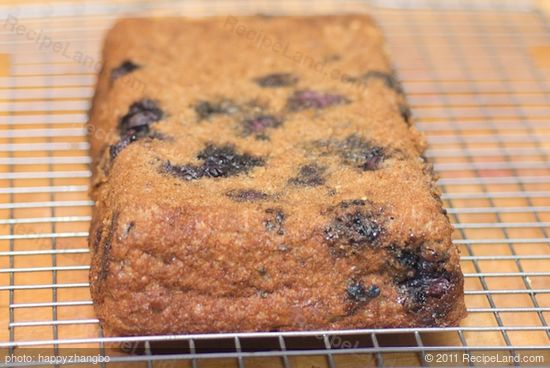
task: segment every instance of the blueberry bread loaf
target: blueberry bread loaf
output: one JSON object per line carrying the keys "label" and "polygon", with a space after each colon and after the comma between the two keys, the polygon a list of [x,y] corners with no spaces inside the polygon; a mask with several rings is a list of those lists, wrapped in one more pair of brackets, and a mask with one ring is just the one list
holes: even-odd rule
{"label": "blueberry bread loaf", "polygon": [[366,15],[323,17],[225,17],[195,20],[173,18],[120,20],[107,35],[103,54],[104,65],[99,77],[88,126],[93,161],[92,196],[96,203],[89,238],[92,259],[90,277],[91,293],[99,320],[109,335],[127,335],[456,325],[465,315],[462,276],[457,248],[450,242],[452,229],[442,205],[431,168],[423,158],[425,143],[411,123],[403,92],[387,60],[380,31]]}

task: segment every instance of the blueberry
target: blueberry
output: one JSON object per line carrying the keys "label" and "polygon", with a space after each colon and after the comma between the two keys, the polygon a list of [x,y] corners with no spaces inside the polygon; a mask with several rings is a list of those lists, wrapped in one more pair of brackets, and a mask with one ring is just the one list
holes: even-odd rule
{"label": "blueberry", "polygon": [[386,157],[385,151],[382,147],[378,146],[355,135],[351,135],[342,141],[336,142],[335,149],[343,159],[346,164],[351,165],[366,171],[370,171],[377,170]]}
{"label": "blueberry", "polygon": [[125,75],[130,73],[135,70],[141,67],[141,66],[137,64],[130,60],[124,60],[122,64],[115,68],[111,70],[111,80],[115,80]]}
{"label": "blueberry", "polygon": [[452,288],[452,274],[445,270],[444,265],[444,261],[428,261],[421,253],[420,248],[414,250],[406,248],[402,249],[394,246],[389,248],[391,254],[403,270],[401,275],[397,272],[396,282],[400,289],[407,297],[404,301],[406,307],[412,311],[417,312],[424,308],[428,298],[440,298],[449,292]]}
{"label": "blueberry", "polygon": [[346,288],[347,295],[352,301],[359,302],[365,302],[380,295],[380,291],[379,287],[375,285],[370,285],[367,289],[361,282],[353,281],[348,284],[347,290]]}
{"label": "blueberry", "polygon": [[298,78],[292,74],[288,73],[272,73],[274,74],[269,74],[255,79],[255,81],[259,86],[264,87],[284,87],[291,86],[297,84]]}
{"label": "blueberry", "polygon": [[160,134],[151,131],[150,126],[154,123],[162,119],[164,114],[155,101],[148,99],[143,99],[143,100],[133,103],[126,114],[121,119],[118,126],[120,137],[119,141],[109,147],[111,160],[114,160],[122,150],[132,143],[144,137],[161,138]]}
{"label": "blueberry", "polygon": [[341,239],[352,245],[360,245],[371,244],[380,236],[381,230],[381,226],[372,218],[366,213],[358,210],[351,213],[336,218],[329,227],[326,228],[325,234],[325,238],[330,241],[336,241]]}
{"label": "blueberry", "polygon": [[365,171],[373,171],[378,169],[380,165],[384,158],[384,153],[382,148],[378,147],[373,147],[369,150],[366,150],[364,154],[364,161],[358,166]]}
{"label": "blueberry", "polygon": [[251,202],[265,200],[269,199],[271,195],[252,189],[240,189],[236,190],[232,190],[226,193],[226,196],[237,202]]}
{"label": "blueberry", "polygon": [[148,128],[152,124],[161,120],[164,115],[163,111],[160,109],[156,101],[148,99],[143,99],[143,100],[133,103],[130,107],[127,114],[123,116],[119,124],[119,130],[121,135],[122,135],[131,130],[136,130]]}
{"label": "blueberry", "polygon": [[182,179],[190,181],[191,180],[195,180],[204,176],[203,171],[201,167],[190,165],[174,165],[169,162],[171,161],[167,161],[162,164],[161,171],[172,175]]}
{"label": "blueberry", "polygon": [[274,128],[278,127],[282,124],[282,120],[272,115],[262,114],[246,119],[242,122],[244,134],[246,136],[250,135],[254,135],[258,138],[265,137],[264,132],[269,128]]}
{"label": "blueberry", "polygon": [[255,167],[264,165],[264,159],[245,153],[241,154],[237,153],[234,146],[230,145],[220,146],[209,144],[197,154],[197,159],[204,161],[201,165],[186,164],[184,165],[174,165],[169,162],[165,162],[160,170],[185,180],[195,180],[205,177],[214,178],[235,176],[242,173],[246,173]]}
{"label": "blueberry", "polygon": [[298,90],[287,100],[287,108],[291,111],[298,111],[306,109],[323,109],[335,105],[346,104],[350,102],[346,97],[338,94],[308,90]]}
{"label": "blueberry", "polygon": [[449,280],[443,276],[441,277],[433,278],[427,283],[426,294],[431,297],[435,297],[438,298],[448,293],[452,286]]}
{"label": "blueberry", "polygon": [[224,146],[206,145],[208,146],[197,155],[197,158],[204,161],[202,166],[205,177],[227,177],[236,175],[250,171],[254,167],[264,165],[264,160],[246,153],[242,154],[238,154],[233,146],[228,145]]}
{"label": "blueberry", "polygon": [[326,170],[326,168],[322,166],[312,163],[300,167],[299,171],[297,176],[289,180],[289,183],[293,185],[304,186],[308,186],[312,187],[322,185],[325,183],[325,179],[323,175]]}
{"label": "blueberry", "polygon": [[383,231],[383,226],[378,212],[373,209],[371,204],[367,205],[362,203],[356,204],[347,201],[342,203],[335,209],[336,213],[334,219],[324,228],[324,236],[326,243],[333,249],[335,256],[344,256],[368,246],[371,247],[378,245],[378,241]]}

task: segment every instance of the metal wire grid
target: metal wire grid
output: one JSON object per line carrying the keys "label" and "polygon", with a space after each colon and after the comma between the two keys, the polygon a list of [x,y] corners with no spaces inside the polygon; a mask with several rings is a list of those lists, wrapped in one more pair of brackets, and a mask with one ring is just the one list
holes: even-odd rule
{"label": "metal wire grid", "polygon": [[[96,72],[92,65],[83,64],[51,50],[41,50],[39,45],[5,28],[0,28],[0,51],[11,57],[11,74],[0,78],[0,213],[0,290],[1,316],[0,347],[11,353],[38,346],[60,355],[60,349],[75,347],[112,355],[111,361],[134,366],[167,366],[170,361],[184,360],[191,366],[262,366],[269,367],[401,365],[430,365],[423,357],[426,352],[463,352],[473,355],[490,352],[504,354],[541,353],[550,363],[550,264],[550,184],[549,165],[550,143],[549,70],[537,56],[550,41],[547,19],[527,2],[483,2],[483,10],[473,10],[472,2],[392,1],[393,9],[377,7],[372,10],[385,31],[393,58],[405,86],[419,128],[426,133],[431,147],[427,154],[441,176],[443,196],[456,229],[454,242],[461,247],[469,317],[460,328],[443,328],[231,334],[117,338],[104,338],[91,308],[87,284],[88,256],[86,241],[90,203],[86,195],[89,174],[86,137],[83,126]],[[189,14],[245,12],[260,8],[276,13],[313,12],[305,2],[217,3],[184,2],[151,4],[142,2],[107,3],[67,3],[50,7],[40,6],[0,9],[3,19],[11,15],[28,29],[43,30],[53,39],[96,59],[103,32],[118,15],[132,10]],[[319,12],[365,10],[362,2],[317,2]],[[164,341],[179,349],[158,354],[154,344]],[[264,349],[254,350],[262,340],[270,340]],[[139,341],[140,354],[131,354]],[[346,347],[340,342],[349,341],[353,347]],[[130,354],[120,354],[129,347]]]}

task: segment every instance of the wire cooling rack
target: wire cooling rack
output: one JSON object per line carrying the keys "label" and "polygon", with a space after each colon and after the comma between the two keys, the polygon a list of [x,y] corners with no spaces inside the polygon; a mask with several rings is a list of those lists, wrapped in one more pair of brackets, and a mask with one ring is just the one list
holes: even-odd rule
{"label": "wire cooling rack", "polygon": [[[550,23],[531,1],[371,1],[318,1],[314,4],[303,1],[178,2],[112,1],[66,1],[50,5],[0,6],[0,282],[0,364],[28,366],[45,364],[38,356],[97,355],[100,366],[172,367],[350,367],[414,365],[550,365],[550,161]],[[371,12],[385,31],[391,54],[410,101],[417,126],[426,133],[430,146],[427,156],[434,162],[447,209],[455,228],[454,241],[461,249],[469,317],[458,328],[439,328],[169,336],[120,338],[103,336],[91,306],[87,277],[89,258],[86,239],[92,203],[87,196],[90,163],[84,125],[97,69],[102,36],[116,18],[130,14],[166,14],[197,15],[240,13],[305,14],[309,13]]]}

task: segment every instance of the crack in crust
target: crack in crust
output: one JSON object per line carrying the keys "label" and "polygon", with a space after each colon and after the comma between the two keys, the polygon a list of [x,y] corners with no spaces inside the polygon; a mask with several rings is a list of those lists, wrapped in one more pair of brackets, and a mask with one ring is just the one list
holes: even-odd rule
{"label": "crack in crust", "polygon": [[118,213],[114,212],[112,216],[110,224],[107,231],[107,235],[104,240],[102,246],[101,259],[101,263],[98,277],[98,281],[101,282],[105,280],[108,274],[109,270],[110,254],[113,238],[116,232],[117,228]]}

